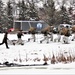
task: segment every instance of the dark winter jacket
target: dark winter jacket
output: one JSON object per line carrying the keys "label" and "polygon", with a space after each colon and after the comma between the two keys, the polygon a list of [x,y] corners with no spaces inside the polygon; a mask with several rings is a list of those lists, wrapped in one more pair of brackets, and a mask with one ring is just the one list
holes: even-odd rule
{"label": "dark winter jacket", "polygon": [[17,35],[18,38],[22,38],[20,37],[23,36],[23,35],[20,31]]}
{"label": "dark winter jacket", "polygon": [[7,37],[8,33],[6,32],[3,39],[3,42],[6,42],[8,38]]}

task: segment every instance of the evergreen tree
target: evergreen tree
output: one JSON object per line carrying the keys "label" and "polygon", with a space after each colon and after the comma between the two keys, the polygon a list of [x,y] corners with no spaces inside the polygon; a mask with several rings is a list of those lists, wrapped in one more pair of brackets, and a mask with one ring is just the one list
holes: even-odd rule
{"label": "evergreen tree", "polygon": [[35,20],[39,20],[38,14],[38,10],[37,10],[35,5],[36,1],[32,0],[27,2],[29,3],[29,8],[28,10],[30,11],[28,11],[29,17]]}
{"label": "evergreen tree", "polygon": [[7,3],[6,11],[7,21],[7,26],[8,24],[7,28],[9,28],[13,27],[13,9],[11,1],[9,0]]}
{"label": "evergreen tree", "polygon": [[70,2],[70,6],[68,10],[69,12],[70,17],[72,25],[75,25],[75,14],[72,12],[75,11],[75,0],[71,0]]}
{"label": "evergreen tree", "polygon": [[25,0],[27,1],[23,0],[21,1],[19,1],[17,5],[17,6],[19,9],[19,20],[30,20],[31,18],[34,19],[38,19],[38,12],[37,12],[34,0]]}
{"label": "evergreen tree", "polygon": [[62,3],[62,5],[60,7],[60,12],[59,10],[60,14],[59,13],[60,17],[60,23],[63,24],[64,22],[68,24],[70,24],[70,19],[67,9],[65,5],[65,1],[63,0]]}
{"label": "evergreen tree", "polygon": [[24,0],[21,1],[23,2],[19,1],[17,5],[19,9],[19,20],[26,20],[27,18],[27,10],[28,8]]}
{"label": "evergreen tree", "polygon": [[4,7],[3,9],[4,4],[3,4],[2,0],[0,0],[0,27],[3,27],[4,23]]}
{"label": "evergreen tree", "polygon": [[55,11],[56,13],[55,6],[55,2],[52,0],[47,0],[45,4],[44,5],[45,12],[47,16],[46,17],[47,20],[45,21],[50,25],[54,25],[55,23]]}
{"label": "evergreen tree", "polygon": [[65,23],[63,22],[67,23],[70,23],[69,15],[68,14],[66,8],[62,5],[61,9],[60,20],[61,18],[61,23]]}

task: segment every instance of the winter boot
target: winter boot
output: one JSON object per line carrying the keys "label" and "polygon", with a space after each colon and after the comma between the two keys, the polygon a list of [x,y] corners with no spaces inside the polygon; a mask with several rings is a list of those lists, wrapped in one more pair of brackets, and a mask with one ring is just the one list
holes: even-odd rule
{"label": "winter boot", "polygon": [[28,38],[28,43],[30,40],[30,38]]}
{"label": "winter boot", "polygon": [[39,42],[42,43],[42,41]]}
{"label": "winter boot", "polygon": [[15,45],[15,43],[12,44]]}

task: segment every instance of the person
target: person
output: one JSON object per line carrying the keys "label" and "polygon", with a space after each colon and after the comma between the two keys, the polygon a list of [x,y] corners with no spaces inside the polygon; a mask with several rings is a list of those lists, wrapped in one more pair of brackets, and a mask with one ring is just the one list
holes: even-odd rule
{"label": "person", "polygon": [[50,28],[52,27],[48,26],[42,30],[41,33],[45,34],[44,35],[44,39],[40,40],[40,44],[41,43],[46,40],[47,42],[48,44],[49,42],[50,37],[52,42],[53,40],[53,35],[51,30],[50,32]]}
{"label": "person", "polygon": [[7,49],[9,49],[7,41],[8,40],[7,36],[8,38],[8,32],[5,32],[4,37],[2,43],[0,43],[0,45],[4,44],[5,43]]}
{"label": "person", "polygon": [[15,45],[17,43],[23,45],[23,43],[22,39],[21,39],[23,35],[22,30],[19,30],[18,34],[17,32],[17,37],[18,39],[16,43],[14,43],[12,44]]}
{"label": "person", "polygon": [[18,39],[22,39],[21,38],[23,35],[22,30],[20,30],[17,35]]}
{"label": "person", "polygon": [[28,29],[29,34],[33,35],[31,37],[31,38],[28,38],[28,43],[32,38],[33,40],[34,43],[36,40],[35,34],[36,32],[36,28],[34,27],[30,27],[29,31]]}
{"label": "person", "polygon": [[41,43],[46,40],[48,44],[49,42],[48,31],[44,31],[43,33],[44,35],[44,39],[43,39],[39,42]]}
{"label": "person", "polygon": [[70,31],[68,27],[68,25],[64,30],[64,35],[63,40],[65,44],[68,44],[69,42],[69,38],[68,38],[70,35]]}

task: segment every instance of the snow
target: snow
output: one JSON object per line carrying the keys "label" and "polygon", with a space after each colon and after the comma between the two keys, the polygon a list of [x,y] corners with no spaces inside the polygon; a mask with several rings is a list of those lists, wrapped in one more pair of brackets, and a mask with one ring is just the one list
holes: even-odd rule
{"label": "snow", "polygon": [[[0,63],[2,63],[8,61],[11,63],[23,64],[24,65],[40,64],[44,64],[43,58],[44,60],[44,54],[47,58],[51,59],[54,53],[55,56],[57,56],[62,53],[63,55],[64,53],[65,57],[69,55],[69,54],[73,56],[75,56],[75,41],[71,41],[71,40],[73,37],[73,35],[69,37],[69,43],[71,44],[63,44],[63,42],[61,38],[61,42],[54,42],[50,41],[47,45],[46,42],[46,41],[41,44],[40,45],[40,40],[43,39],[43,35],[41,34],[36,34],[36,42],[32,42],[34,41],[32,40],[29,42],[27,42],[27,39],[32,36],[29,34],[24,34],[24,36],[22,36],[22,38],[24,41],[24,45],[15,45],[9,44],[9,47],[11,48],[7,49],[6,50],[5,44],[1,45],[0,48]],[[61,62],[53,64],[52,65],[50,60],[46,62],[48,63],[48,65],[34,66],[30,66],[14,67],[0,67],[0,74],[47,74],[45,75],[50,74],[56,74],[54,75],[59,74],[75,74],[75,62],[71,61],[73,62],[69,62],[67,63]],[[10,40],[17,40],[17,34],[8,34],[9,41]],[[0,35],[0,41],[1,43],[4,35],[4,34],[5,33],[1,34]],[[52,35],[54,36],[54,39],[58,37],[57,36],[56,34]]]}

